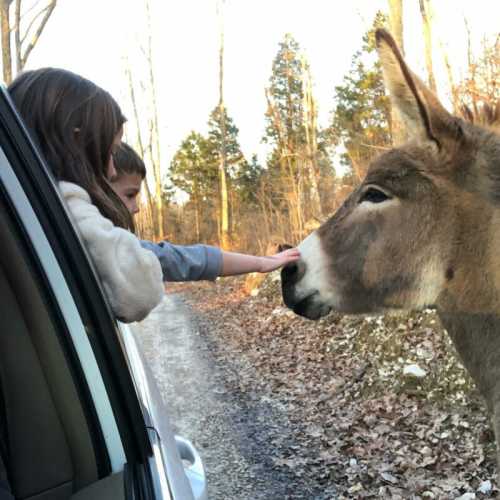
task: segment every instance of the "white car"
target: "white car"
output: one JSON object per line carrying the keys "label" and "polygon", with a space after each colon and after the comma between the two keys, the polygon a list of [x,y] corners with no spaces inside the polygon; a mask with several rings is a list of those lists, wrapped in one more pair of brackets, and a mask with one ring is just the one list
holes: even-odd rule
{"label": "white car", "polygon": [[111,313],[93,268],[74,228],[50,174],[13,107],[3,87],[0,92],[0,488],[0,499],[66,500],[141,499],[203,500],[207,498],[206,481],[202,464],[196,451],[187,440],[173,435],[164,405],[131,331],[126,325],[117,324]]}

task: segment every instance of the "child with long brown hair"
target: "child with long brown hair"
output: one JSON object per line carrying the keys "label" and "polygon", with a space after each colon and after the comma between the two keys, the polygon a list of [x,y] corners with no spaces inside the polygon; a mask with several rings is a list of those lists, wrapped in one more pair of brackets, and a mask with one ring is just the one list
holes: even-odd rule
{"label": "child with long brown hair", "polygon": [[109,180],[114,174],[113,154],[120,145],[125,119],[118,105],[111,95],[90,81],[69,71],[51,68],[24,72],[9,85],[8,90],[13,101],[52,171],[71,214],[96,267],[111,306],[117,317],[124,321],[137,321],[143,319],[161,300],[164,293],[161,268],[157,258],[152,252],[142,247],[138,239],[129,230],[131,220],[129,212],[109,185]]}

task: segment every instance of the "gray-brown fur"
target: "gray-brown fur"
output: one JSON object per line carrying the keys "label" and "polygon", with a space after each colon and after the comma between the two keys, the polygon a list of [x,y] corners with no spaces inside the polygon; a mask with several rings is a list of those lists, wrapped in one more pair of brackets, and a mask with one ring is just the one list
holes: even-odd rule
{"label": "gray-brown fur", "polygon": [[[341,312],[356,313],[382,312],[393,309],[416,309],[428,306],[436,308],[462,359],[483,394],[492,413],[498,448],[500,437],[500,139],[499,128],[500,106],[496,103],[482,110],[464,111],[464,119],[450,115],[425,85],[406,66],[391,36],[383,30],[378,30],[376,38],[385,80],[393,105],[398,109],[409,132],[409,142],[382,155],[372,163],[363,182],[332,218],[317,231],[323,255],[327,260],[327,285],[337,297],[334,307]],[[310,294],[302,300],[303,306],[292,304],[295,310],[308,316],[306,305],[313,303],[315,295]],[[378,190],[387,196],[384,207],[372,201]],[[293,284],[284,286],[289,301],[294,302]],[[362,203],[369,194],[369,203]]]}

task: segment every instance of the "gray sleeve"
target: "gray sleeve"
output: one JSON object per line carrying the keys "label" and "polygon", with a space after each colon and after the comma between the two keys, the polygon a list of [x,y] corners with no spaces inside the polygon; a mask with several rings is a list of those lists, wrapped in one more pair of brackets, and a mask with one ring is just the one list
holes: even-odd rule
{"label": "gray sleeve", "polygon": [[221,274],[222,266],[222,253],[220,249],[216,247],[201,244],[188,246],[178,245],[174,245],[168,242],[155,243],[148,241],[141,240],[141,244],[143,248],[151,250],[158,258],[162,268],[164,281],[188,281],[213,280]]}

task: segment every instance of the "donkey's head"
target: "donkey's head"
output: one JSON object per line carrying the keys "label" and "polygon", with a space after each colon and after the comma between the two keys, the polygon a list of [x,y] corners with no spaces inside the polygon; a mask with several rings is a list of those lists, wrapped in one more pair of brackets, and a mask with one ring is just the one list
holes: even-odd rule
{"label": "donkey's head", "polygon": [[[463,296],[467,290],[474,295],[481,293],[478,272],[484,273],[490,257],[489,250],[493,245],[491,226],[499,226],[496,206],[500,201],[500,138],[493,130],[474,125],[449,114],[429,89],[407,67],[392,37],[383,29],[376,33],[377,46],[382,65],[385,83],[392,101],[404,123],[409,139],[407,143],[380,156],[370,166],[365,179],[331,218],[299,245],[302,257],[298,263],[287,266],[282,272],[282,286],[285,303],[297,313],[315,320],[332,310],[349,313],[367,313],[398,309],[416,309],[437,304],[443,295]],[[500,271],[491,279],[500,285]]]}

